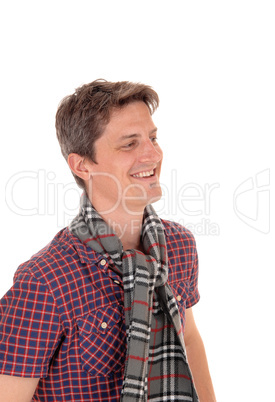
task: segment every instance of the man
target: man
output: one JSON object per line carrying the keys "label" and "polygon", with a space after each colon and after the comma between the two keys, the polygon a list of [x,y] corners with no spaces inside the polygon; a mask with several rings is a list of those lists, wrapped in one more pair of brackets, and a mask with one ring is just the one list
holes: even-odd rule
{"label": "man", "polygon": [[50,244],[17,269],[13,286],[0,302],[0,401],[66,401],[193,401],[212,402],[215,398],[202,341],[193,319],[192,306],[200,299],[197,287],[198,267],[196,248],[192,234],[180,225],[159,219],[151,205],[161,197],[159,179],[163,154],[157,140],[157,129],[152,120],[152,114],[158,105],[158,96],[152,88],[145,85],[126,82],[111,83],[104,80],[98,80],[81,87],[61,102],[56,117],[56,129],[62,152],[78,184],[84,190],[79,214],[68,227],[60,231]]}

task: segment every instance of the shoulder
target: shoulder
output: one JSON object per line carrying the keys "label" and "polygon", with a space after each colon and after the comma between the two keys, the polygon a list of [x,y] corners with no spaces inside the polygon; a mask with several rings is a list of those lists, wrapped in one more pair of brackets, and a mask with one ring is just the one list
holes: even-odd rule
{"label": "shoulder", "polygon": [[182,243],[183,244],[190,247],[196,247],[196,244],[194,236],[192,232],[180,224],[172,221],[161,219],[164,229],[167,242],[167,243],[178,244]]}
{"label": "shoulder", "polygon": [[65,233],[66,229],[62,229],[61,231],[57,233],[53,239],[44,247],[40,250],[31,256],[30,259],[22,263],[18,268],[15,274],[15,278],[22,273],[27,271],[35,271],[35,267],[41,266],[49,264],[58,258],[58,253],[60,255],[63,242],[63,238],[65,237]]}
{"label": "shoulder", "polygon": [[78,245],[79,241],[71,233],[68,228],[64,228],[56,234],[54,238],[42,249],[33,255],[30,259],[19,266],[15,274],[14,279],[17,280],[23,275],[27,273],[35,277],[43,282],[47,282],[62,273],[63,275],[67,273],[68,269],[73,268],[75,269],[80,266],[83,259],[81,252],[81,245]]}
{"label": "shoulder", "polygon": [[175,222],[164,220],[162,220],[166,238],[167,251],[170,269],[170,281],[177,280],[187,279],[190,277],[195,264],[198,258],[196,244],[194,236],[191,231],[187,229],[183,226]]}

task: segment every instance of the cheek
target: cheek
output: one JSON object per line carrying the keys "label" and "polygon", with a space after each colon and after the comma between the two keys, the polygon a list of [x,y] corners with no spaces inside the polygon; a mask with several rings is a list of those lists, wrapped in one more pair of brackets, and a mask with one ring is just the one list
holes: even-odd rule
{"label": "cheek", "polygon": [[117,175],[121,177],[128,177],[130,173],[137,164],[136,159],[134,156],[135,155],[130,155],[127,153],[123,153],[113,164],[113,171],[116,172]]}
{"label": "cheek", "polygon": [[120,186],[120,181],[114,173],[107,172],[105,171],[100,171],[102,172],[98,172],[93,176],[92,181],[92,185],[94,189],[94,191],[99,191],[102,193],[108,193],[117,194],[120,190],[121,184]]}

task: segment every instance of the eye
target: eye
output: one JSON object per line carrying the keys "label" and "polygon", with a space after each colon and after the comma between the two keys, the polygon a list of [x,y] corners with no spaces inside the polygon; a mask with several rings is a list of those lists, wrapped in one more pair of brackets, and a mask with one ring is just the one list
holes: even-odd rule
{"label": "eye", "polygon": [[131,149],[132,148],[136,145],[136,141],[132,141],[127,144],[123,145],[123,147],[121,148],[128,150],[126,149]]}
{"label": "eye", "polygon": [[151,140],[154,145],[155,142],[156,144],[158,140],[156,136],[152,137],[151,136]]}

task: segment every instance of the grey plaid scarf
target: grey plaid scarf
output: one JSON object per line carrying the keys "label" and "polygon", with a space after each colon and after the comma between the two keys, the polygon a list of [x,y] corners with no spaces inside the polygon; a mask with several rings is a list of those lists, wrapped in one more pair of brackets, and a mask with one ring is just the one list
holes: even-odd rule
{"label": "grey plaid scarf", "polygon": [[123,279],[124,294],[125,319],[127,335],[127,352],[121,398],[122,402],[167,401],[198,401],[198,396],[194,387],[191,374],[186,357],[181,321],[176,301],[170,287],[167,282],[168,274],[168,267],[165,235],[161,221],[150,204],[145,208],[141,239],[146,255],[135,249],[123,251],[122,243],[112,230],[92,206],[87,196],[83,193],[79,213],[70,225],[71,232],[92,249],[106,257],[110,256]]}

